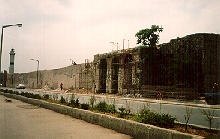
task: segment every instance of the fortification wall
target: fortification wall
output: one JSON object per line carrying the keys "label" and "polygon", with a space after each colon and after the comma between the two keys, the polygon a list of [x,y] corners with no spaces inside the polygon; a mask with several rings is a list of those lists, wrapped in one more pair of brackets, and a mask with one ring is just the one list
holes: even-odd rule
{"label": "fortification wall", "polygon": [[[38,88],[42,88],[45,86],[47,86],[52,89],[56,89],[59,88],[60,83],[62,83],[64,89],[77,88],[86,88],[90,89],[92,88],[92,84],[91,73],[88,69],[86,71],[85,66],[85,64],[78,64],[76,65],[70,65],[70,66],[58,69],[38,71]],[[27,88],[37,88],[37,71],[33,72],[27,73],[22,73],[8,74],[7,79],[7,86],[9,87],[13,87],[17,84],[22,83],[23,85],[24,83]]]}
{"label": "fortification wall", "polygon": [[[6,83],[8,87],[12,87],[19,83],[23,83],[30,88],[43,88],[45,85],[53,89],[59,88],[60,83],[64,84],[64,89],[75,88],[83,88],[99,92],[100,93],[125,93],[134,91],[139,92],[144,85],[150,85],[155,86],[159,85],[168,86],[176,86],[181,85],[185,88],[191,88],[191,91],[195,98],[199,93],[209,92],[212,88],[214,83],[220,84],[220,34],[197,33],[195,34],[188,35],[182,38],[173,39],[168,43],[162,44],[157,47],[152,48],[148,48],[144,46],[95,55],[92,63],[73,65],[58,69],[38,71],[38,87],[37,84],[37,72],[8,74]],[[219,91],[220,85],[215,88]]]}

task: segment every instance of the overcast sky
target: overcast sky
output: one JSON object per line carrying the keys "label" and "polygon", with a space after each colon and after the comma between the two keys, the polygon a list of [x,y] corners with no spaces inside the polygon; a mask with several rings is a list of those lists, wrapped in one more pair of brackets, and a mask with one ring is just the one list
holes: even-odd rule
{"label": "overcast sky", "polygon": [[29,59],[38,59],[40,62],[40,70],[51,69],[55,69],[71,65],[71,59],[78,63],[84,63],[85,59],[92,61],[95,54],[112,52],[113,46],[110,42],[118,43],[121,50],[124,38],[125,48],[128,48],[128,39],[130,48],[138,46],[136,43],[135,33],[142,29],[149,28],[153,25],[161,25],[165,29],[160,35],[160,39],[159,43],[166,43],[175,38],[197,33],[215,33],[219,34],[220,30],[220,0],[0,0],[0,18],[1,26],[11,24],[21,23],[24,25],[20,28],[16,26],[4,28],[4,32],[2,58],[2,70],[8,70],[9,64],[9,53],[12,47],[15,49],[15,73],[22,73],[34,71],[37,69],[37,62]]}

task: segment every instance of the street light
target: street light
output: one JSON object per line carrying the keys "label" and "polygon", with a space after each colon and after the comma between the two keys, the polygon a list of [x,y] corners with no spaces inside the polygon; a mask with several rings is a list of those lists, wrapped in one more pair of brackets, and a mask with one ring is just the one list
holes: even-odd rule
{"label": "street light", "polygon": [[124,50],[124,40],[125,40],[127,39],[123,39],[123,52]]}
{"label": "street light", "polygon": [[112,52],[114,50],[114,46],[115,46],[117,47],[117,51],[118,49],[118,42],[116,46],[115,43],[114,42],[110,42],[112,45]]}
{"label": "street light", "polygon": [[1,44],[0,57],[0,73],[1,71],[1,63],[2,51],[3,37],[3,29],[8,27],[15,26],[22,27],[22,24],[17,24],[13,25],[4,25],[2,26],[1,39]]}
{"label": "street light", "polygon": [[39,60],[33,59],[30,60],[36,60],[38,62],[37,69],[37,89],[38,87],[38,76],[39,64]]}
{"label": "street light", "polygon": [[112,43],[112,52],[114,49],[114,42],[109,42]]}
{"label": "street light", "polygon": [[76,62],[71,59],[70,59],[72,63],[72,65],[77,65]]}

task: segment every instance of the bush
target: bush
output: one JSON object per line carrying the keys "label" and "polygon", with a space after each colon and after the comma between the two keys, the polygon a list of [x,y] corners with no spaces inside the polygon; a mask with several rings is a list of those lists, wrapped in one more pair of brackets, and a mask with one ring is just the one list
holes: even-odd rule
{"label": "bush", "polygon": [[19,95],[19,92],[17,91],[12,92],[17,95]]}
{"label": "bush", "polygon": [[75,107],[75,103],[76,103],[74,99],[72,99],[68,105],[68,106]]}
{"label": "bush", "polygon": [[90,105],[85,103],[82,103],[80,106],[80,108],[85,110],[89,110]]}
{"label": "bush", "polygon": [[44,100],[48,100],[49,99],[49,95],[48,94],[44,94],[43,97]]}
{"label": "bush", "polygon": [[113,104],[109,104],[109,105],[104,101],[99,102],[96,106],[95,104],[95,109],[101,112],[108,113],[115,113],[116,112],[115,107],[115,105]]}
{"label": "bush", "polygon": [[78,97],[75,102],[75,107],[79,107],[80,105]]}
{"label": "bush", "polygon": [[58,98],[58,94],[53,94],[52,97],[54,101],[55,99],[55,102]]}
{"label": "bush", "polygon": [[113,114],[116,113],[115,105],[113,104],[109,104],[108,107],[108,111],[107,109],[108,112]]}
{"label": "bush", "polygon": [[8,93],[13,94],[13,91],[12,90],[8,90]]}
{"label": "bush", "polygon": [[66,102],[64,98],[63,97],[62,95],[60,101],[61,104],[65,104]]}
{"label": "bush", "polygon": [[132,116],[132,114],[130,110],[131,109],[127,109],[122,107],[120,109],[119,107],[118,117],[121,118],[130,118],[128,117]]}
{"label": "bush", "polygon": [[138,115],[134,116],[134,120],[138,122],[141,122],[146,124],[150,124],[161,127],[166,128],[170,128],[174,127],[174,123],[177,118],[175,117],[170,116],[172,115],[166,114],[161,114],[152,112],[149,110],[144,110],[146,109],[142,110],[141,111]]}
{"label": "bush", "polygon": [[8,89],[6,89],[5,88],[4,93],[8,93]]}
{"label": "bush", "polygon": [[80,106],[79,99],[77,98],[76,100],[72,99],[71,99],[69,104],[68,102],[68,106],[75,107],[79,108]]}
{"label": "bush", "polygon": [[95,102],[96,102],[96,98],[93,94],[90,98],[90,103],[92,107],[92,110]]}
{"label": "bush", "polygon": [[108,104],[104,101],[99,102],[96,106],[95,104],[95,109],[101,112],[105,112],[103,113],[107,112],[107,106]]}
{"label": "bush", "polygon": [[33,98],[34,94],[32,93],[24,92],[26,93],[22,92],[21,95],[28,98]]}
{"label": "bush", "polygon": [[20,95],[23,96],[24,96],[24,92],[22,91]]}
{"label": "bush", "polygon": [[33,94],[33,98],[36,99],[41,99],[41,96],[38,94]]}

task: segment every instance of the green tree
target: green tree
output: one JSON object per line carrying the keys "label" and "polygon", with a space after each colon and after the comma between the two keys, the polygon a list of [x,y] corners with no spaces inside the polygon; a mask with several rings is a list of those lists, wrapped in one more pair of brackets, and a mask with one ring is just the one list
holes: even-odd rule
{"label": "green tree", "polygon": [[137,37],[137,44],[141,44],[140,43],[145,46],[150,47],[156,46],[157,42],[158,44],[159,38],[159,33],[163,31],[162,25],[160,28],[159,25],[152,25],[150,29],[146,28],[147,29],[143,29],[136,33],[135,37]]}

